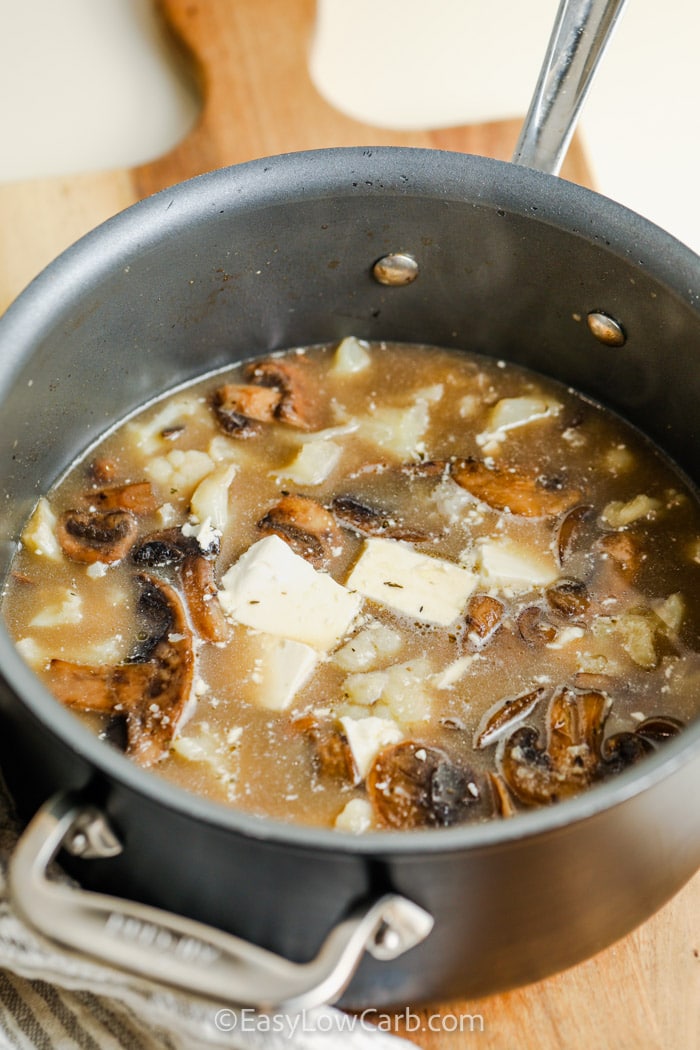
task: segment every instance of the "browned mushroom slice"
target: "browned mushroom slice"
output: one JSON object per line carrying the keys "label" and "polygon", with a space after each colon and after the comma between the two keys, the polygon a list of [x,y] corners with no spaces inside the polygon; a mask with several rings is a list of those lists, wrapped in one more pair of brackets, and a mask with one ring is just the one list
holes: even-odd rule
{"label": "browned mushroom slice", "polygon": [[260,431],[259,423],[271,422],[275,417],[275,413],[283,396],[279,389],[256,385],[247,385],[225,384],[214,391],[212,398],[212,406],[219,426],[228,435],[242,438],[254,436]]}
{"label": "browned mushroom slice", "polygon": [[451,477],[462,487],[468,491],[477,499],[497,510],[507,510],[516,515],[527,517],[542,517],[562,513],[579,499],[580,493],[571,490],[548,489],[537,477],[499,468],[488,467],[483,461],[472,458],[458,461],[451,465]]}
{"label": "browned mushroom slice", "polygon": [[502,700],[483,718],[474,740],[474,746],[481,749],[490,745],[512,727],[514,723],[531,713],[545,692],[544,687],[539,687],[519,695]]}
{"label": "browned mushroom slice", "polygon": [[96,511],[68,510],[63,514],[58,523],[56,532],[59,543],[65,554],[74,561],[91,564],[99,561],[110,564],[121,560],[130,550],[136,538],[138,529],[136,517],[129,511],[117,510],[102,512]]}
{"label": "browned mushroom slice", "polygon": [[202,556],[212,560],[220,553],[220,536],[214,532],[206,548],[202,549],[194,536],[185,536],[179,527],[174,527],[149,534],[133,546],[131,559],[140,566],[154,568],[180,564],[187,557]]}
{"label": "browned mushroom slice", "polygon": [[231,628],[217,598],[218,590],[214,577],[213,565],[203,554],[199,553],[186,556],[180,566],[180,574],[189,612],[196,632],[203,640],[217,642],[225,641],[230,637]]}
{"label": "browned mushroom slice", "polygon": [[99,457],[90,464],[89,469],[89,475],[92,481],[97,484],[105,484],[109,482],[113,482],[118,475],[119,471],[119,466],[116,460],[104,456]]}
{"label": "browned mushroom slice", "polygon": [[367,789],[378,822],[386,827],[401,829],[452,825],[466,819],[469,807],[480,795],[471,773],[456,764],[441,750],[412,741],[405,741],[385,749],[376,758],[367,776]]}
{"label": "browned mushroom slice", "polygon": [[684,728],[684,724],[681,720],[668,716],[651,716],[641,722],[635,729],[635,733],[656,745],[674,737]]}
{"label": "browned mushroom slice", "polygon": [[556,546],[559,564],[563,565],[575,547],[582,533],[584,522],[591,517],[593,508],[589,505],[579,505],[567,512],[562,519],[557,533]]}
{"label": "browned mushroom slice", "polygon": [[346,735],[338,725],[328,720],[320,720],[311,714],[297,719],[293,723],[293,728],[303,734],[313,746],[313,763],[318,773],[325,777],[355,786],[361,781]]}
{"label": "browned mushroom slice", "polygon": [[488,778],[492,791],[495,814],[503,818],[508,818],[513,816],[517,813],[517,809],[511,796],[507,786],[502,776],[498,773],[488,772]]}
{"label": "browned mushroom slice", "polygon": [[581,619],[589,608],[590,600],[585,583],[574,579],[561,579],[547,589],[544,595],[551,610],[560,616],[569,619]]}
{"label": "browned mushroom slice", "polygon": [[604,694],[595,690],[579,693],[565,687],[559,690],[553,697],[548,716],[549,740],[548,751],[558,769],[577,779],[581,778],[588,781],[599,763],[605,720],[610,706],[609,698]]}
{"label": "browned mushroom slice", "polygon": [[646,556],[643,550],[643,545],[640,535],[631,532],[622,531],[606,534],[598,540],[597,547],[613,561],[624,577],[630,580],[634,580]]}
{"label": "browned mushroom slice", "polygon": [[524,641],[531,647],[538,648],[554,641],[557,635],[557,629],[545,617],[543,611],[537,606],[528,606],[517,616],[517,624],[519,632]]}
{"label": "browned mushroom slice", "polygon": [[309,430],[314,428],[318,397],[312,380],[306,369],[306,359],[300,357],[292,361],[273,358],[251,363],[246,370],[246,378],[251,382],[265,388],[271,388],[281,395],[275,410],[275,417],[290,426],[300,429]]}
{"label": "browned mushroom slice", "polygon": [[615,684],[615,679],[610,675],[600,672],[584,672],[575,672],[572,678],[572,682],[575,688],[582,690],[592,690],[600,692],[605,692],[610,690]]}
{"label": "browned mushroom slice", "polygon": [[606,768],[606,773],[619,773],[633,765],[654,751],[654,747],[650,740],[633,732],[621,731],[606,739],[603,750],[603,757]]}
{"label": "browned mushroom slice", "polygon": [[317,568],[325,566],[335,551],[343,546],[343,536],[332,513],[314,499],[299,495],[287,495],[271,508],[256,525],[266,535],[275,534],[285,541],[297,553]]}
{"label": "browned mushroom slice", "polygon": [[500,758],[501,772],[509,788],[519,800],[529,805],[543,805],[552,803],[579,793],[605,771],[600,752],[605,720],[610,703],[603,694],[591,691],[581,695],[563,687],[553,698],[548,716],[548,744],[546,748],[540,745],[538,731],[529,725],[518,729],[507,739]]}
{"label": "browned mushroom slice", "polygon": [[220,547],[219,537],[214,537],[209,548],[204,552],[195,537],[187,537],[176,527],[151,534],[133,548],[132,560],[141,567],[158,568],[174,565],[179,571],[192,623],[198,635],[206,641],[218,642],[227,640],[230,636],[230,626],[216,597],[218,592],[211,560],[218,554]]}
{"label": "browned mushroom slice", "polygon": [[337,520],[345,527],[366,536],[382,536],[393,539],[411,542],[423,542],[429,539],[429,533],[403,524],[388,514],[348,496],[339,496],[332,501],[331,508]]}
{"label": "browned mushroom slice", "polygon": [[484,594],[471,596],[466,609],[466,625],[469,635],[475,635],[479,642],[483,643],[492,637],[501,625],[504,613],[504,606],[502,602],[492,596]]}
{"label": "browned mushroom slice", "polygon": [[52,660],[49,667],[49,685],[54,694],[68,706],[81,710],[123,713],[127,724],[128,754],[145,767],[165,758],[190,696],[194,669],[194,647],[181,602],[173,588],[144,574],[137,577],[141,590],[139,612],[153,631],[146,644],[142,645],[134,661],[114,666],[106,665],[93,666],[74,664],[61,660]]}
{"label": "browned mushroom slice", "polygon": [[158,504],[149,481],[142,481],[109,486],[95,490],[91,490],[85,493],[85,500],[101,511],[123,510],[130,511],[136,515],[143,515],[151,513],[156,510]]}

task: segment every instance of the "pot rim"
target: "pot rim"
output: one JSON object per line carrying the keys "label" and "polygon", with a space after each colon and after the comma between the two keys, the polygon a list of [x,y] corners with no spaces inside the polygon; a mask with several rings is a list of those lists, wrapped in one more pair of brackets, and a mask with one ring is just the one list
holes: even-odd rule
{"label": "pot rim", "polygon": [[[601,244],[605,250],[635,264],[695,310],[700,310],[700,258],[685,245],[638,214],[597,193],[553,176],[484,157],[435,150],[397,147],[350,147],[279,155],[216,170],[171,187],[133,205],[82,237],[37,276],[0,319],[0,342],[6,345],[0,395],[9,392],[26,344],[38,342],[64,310],[76,288],[99,282],[104,273],[128,262],[135,252],[149,251],[166,235],[173,237],[180,223],[229,209],[278,207],[309,199],[371,195],[431,197],[516,214]],[[700,754],[700,718],[639,765],[556,805],[523,812],[510,819],[410,832],[374,831],[363,836],[254,816],[189,792],[140,767],[97,738],[48,692],[19,654],[4,625],[0,623],[0,666],[7,682],[38,723],[58,737],[90,765],[128,789],[198,821],[246,836],[304,850],[367,855],[431,854],[505,846],[587,820],[647,790]]]}

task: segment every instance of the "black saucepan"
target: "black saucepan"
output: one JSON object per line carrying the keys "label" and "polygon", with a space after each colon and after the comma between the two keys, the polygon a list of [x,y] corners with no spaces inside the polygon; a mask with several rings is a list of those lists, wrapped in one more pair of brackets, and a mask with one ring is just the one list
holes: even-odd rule
{"label": "black saucepan", "polygon": [[[337,340],[345,335],[461,347],[526,365],[574,386],[637,424],[698,482],[700,378],[700,259],[661,230],[601,196],[541,173],[481,158],[440,152],[379,148],[323,151],[267,159],[203,176],[141,202],[87,236],[46,269],[0,321],[0,454],[3,575],[25,518],[38,497],[103,430],[147,400],[201,373],[272,349]],[[57,939],[205,995],[247,1002],[293,1005],[337,997],[362,956],[342,1002],[356,1006],[484,994],[538,978],[579,961],[625,934],[674,894],[700,864],[700,720],[635,768],[573,800],[506,821],[413,833],[376,833],[363,838],[258,819],[211,803],[172,787],[98,740],[47,694],[3,632],[0,640],[1,764],[24,817],[54,798],[29,828],[12,875],[17,906]],[[43,866],[63,842],[65,865],[92,894],[69,897],[43,878]],[[383,285],[375,277],[376,260],[401,252],[414,258],[419,276],[408,284]],[[97,891],[174,912],[182,921],[95,896]],[[248,949],[230,933],[265,950]],[[61,915],[73,930],[54,927]]]}

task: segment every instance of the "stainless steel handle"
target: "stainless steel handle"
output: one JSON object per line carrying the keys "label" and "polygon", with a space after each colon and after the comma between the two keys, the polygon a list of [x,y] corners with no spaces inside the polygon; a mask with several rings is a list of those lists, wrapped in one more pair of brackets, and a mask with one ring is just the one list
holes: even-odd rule
{"label": "stainless steel handle", "polygon": [[610,39],[614,27],[627,0],[561,0],[533,98],[512,158],[513,163],[557,175],[567,150],[583,103],[590,87],[596,67]]}
{"label": "stainless steel handle", "polygon": [[305,964],[294,963],[234,936],[189,919],[131,901],[91,892],[47,877],[47,868],[62,847],[85,857],[109,857],[121,852],[121,846],[100,811],[60,794],[47,802],[28,825],[16,848],[9,867],[9,894],[17,914],[43,937],[74,952],[82,953],[145,980],[150,986],[183,991],[200,1000],[224,1006],[249,1006],[294,1012],[335,1001],[348,984],[366,949],[377,959],[393,960],[426,938],[433,924],[431,916],[416,904],[398,895],[387,895],[346,918],[330,932],[315,959]]}

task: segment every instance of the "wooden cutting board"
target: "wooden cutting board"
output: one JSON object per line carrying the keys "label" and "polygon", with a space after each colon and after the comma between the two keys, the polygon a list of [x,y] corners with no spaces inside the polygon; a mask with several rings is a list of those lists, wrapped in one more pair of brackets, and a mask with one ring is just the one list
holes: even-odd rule
{"label": "wooden cutting board", "polygon": [[[158,5],[181,60],[202,100],[201,117],[191,134],[171,153],[139,168],[0,185],[0,311],[58,253],[92,227],[146,195],[206,170],[270,154],[320,147],[377,144],[437,147],[508,159],[517,137],[521,119],[437,131],[393,133],[367,126],[341,115],[320,98],[307,76],[305,59],[314,17],[314,0],[160,0]],[[592,1050],[696,1050],[700,1045],[700,874],[653,918],[615,946],[567,972],[521,990],[472,1002],[440,1003],[392,1019],[380,1017],[381,1025],[430,1050]],[[563,173],[574,182],[590,185],[590,175],[580,143],[575,139]]]}

